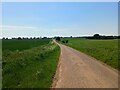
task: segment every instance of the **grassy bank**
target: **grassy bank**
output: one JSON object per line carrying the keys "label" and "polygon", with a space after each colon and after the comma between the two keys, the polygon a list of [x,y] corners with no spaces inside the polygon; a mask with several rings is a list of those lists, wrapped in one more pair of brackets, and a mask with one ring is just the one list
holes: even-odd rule
{"label": "grassy bank", "polygon": [[109,40],[92,40],[88,39],[72,38],[65,38],[61,40],[69,40],[69,43],[65,45],[67,45],[78,50],[83,52],[93,57],[94,57],[99,60],[117,69],[118,69],[118,40],[111,40],[113,39]]}
{"label": "grassy bank", "polygon": [[49,43],[44,45],[42,45],[25,50],[19,51],[14,51],[4,50],[3,53],[3,72],[3,88],[46,88],[50,87],[50,86],[52,82],[52,78],[55,72],[59,56],[60,51],[58,46],[52,42]]}

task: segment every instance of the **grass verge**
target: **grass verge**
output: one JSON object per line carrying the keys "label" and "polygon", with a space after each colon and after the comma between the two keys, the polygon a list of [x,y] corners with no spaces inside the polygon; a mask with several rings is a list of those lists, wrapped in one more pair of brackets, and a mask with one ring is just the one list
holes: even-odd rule
{"label": "grass verge", "polygon": [[2,72],[3,78],[2,78],[3,80],[3,88],[49,88],[52,82],[52,79],[56,69],[59,56],[60,51],[59,47],[55,44],[53,43],[49,43],[49,44],[36,47],[27,50],[19,51],[12,51],[4,50],[3,55],[3,63],[2,61],[3,67],[3,74]]}

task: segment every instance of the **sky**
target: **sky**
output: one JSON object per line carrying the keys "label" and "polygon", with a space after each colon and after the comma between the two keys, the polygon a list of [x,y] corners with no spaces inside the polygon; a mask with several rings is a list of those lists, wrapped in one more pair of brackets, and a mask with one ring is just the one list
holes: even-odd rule
{"label": "sky", "polygon": [[41,37],[48,36],[46,37],[63,36],[63,37],[70,36],[88,36],[93,35],[97,33],[103,35],[118,35],[118,3],[116,2],[3,2],[2,5],[2,23],[0,23],[0,27],[2,28],[2,37]]}

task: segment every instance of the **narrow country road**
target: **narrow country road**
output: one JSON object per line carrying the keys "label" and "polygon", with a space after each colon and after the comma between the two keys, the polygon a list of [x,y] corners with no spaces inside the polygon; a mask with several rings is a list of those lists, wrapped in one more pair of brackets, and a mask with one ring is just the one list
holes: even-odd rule
{"label": "narrow country road", "polygon": [[117,70],[115,70],[110,67],[91,57],[76,50],[64,45],[58,43],[54,41],[56,43],[60,46],[61,50],[61,53],[60,58],[57,69],[52,86],[54,88],[118,88],[118,75]]}

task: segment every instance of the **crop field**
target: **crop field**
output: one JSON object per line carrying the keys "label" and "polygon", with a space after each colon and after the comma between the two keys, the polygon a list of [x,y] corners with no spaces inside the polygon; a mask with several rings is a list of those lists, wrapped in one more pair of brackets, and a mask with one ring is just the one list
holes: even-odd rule
{"label": "crop field", "polygon": [[2,40],[0,38],[0,90],[2,87]]}
{"label": "crop field", "polygon": [[[9,40],[7,41],[3,41],[3,45],[2,62],[2,69],[3,67],[2,76],[3,74],[2,83],[2,87],[5,88],[49,88],[51,85],[53,76],[56,70],[57,65],[60,52],[60,50],[58,46],[51,41],[53,40],[33,40],[23,41],[25,40],[17,41]],[[9,44],[9,45],[6,44],[10,43]]]}
{"label": "crop field", "polygon": [[50,39],[43,39],[45,40],[40,39],[36,40],[38,39],[34,40],[2,40],[2,48],[3,52],[5,50],[13,50],[11,51],[17,50],[21,50],[19,51],[27,49],[38,46],[46,44],[50,42]]}
{"label": "crop field", "polygon": [[2,40],[0,40],[0,64],[2,60]]}
{"label": "crop field", "polygon": [[2,57],[2,40],[0,38],[0,61]]}
{"label": "crop field", "polygon": [[62,42],[64,40],[68,40],[69,42],[65,45],[67,45],[78,50],[87,54],[93,57],[94,57],[99,60],[113,67],[114,68],[118,69],[119,68],[118,65],[118,48],[119,50],[118,45],[118,41],[117,39],[111,40],[113,39],[109,40],[92,40],[88,39],[72,38],[64,38],[63,40],[62,38]]}

